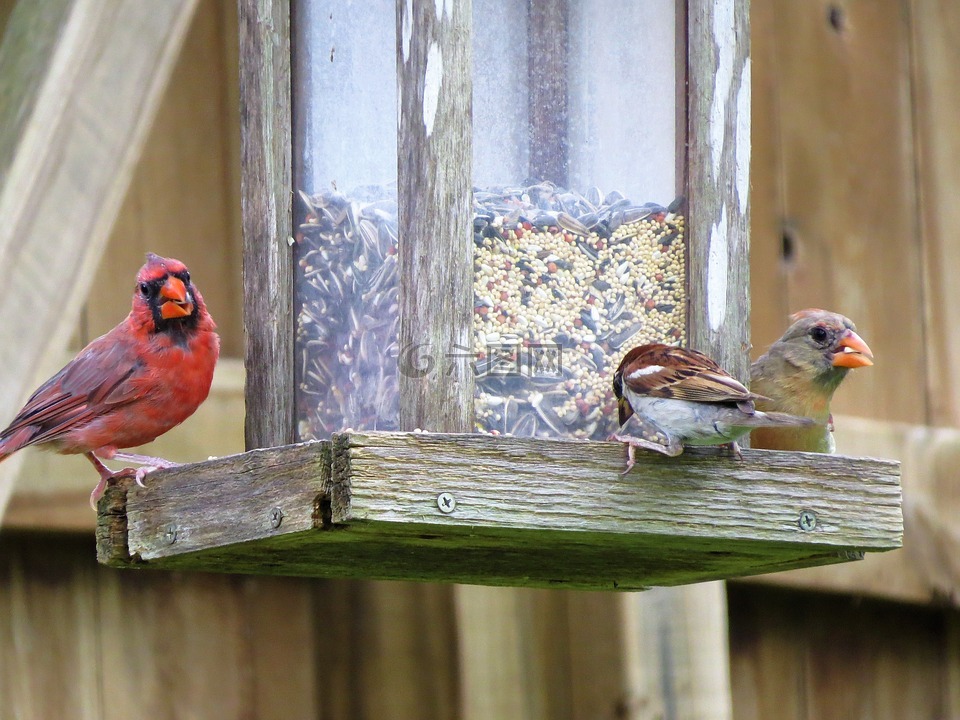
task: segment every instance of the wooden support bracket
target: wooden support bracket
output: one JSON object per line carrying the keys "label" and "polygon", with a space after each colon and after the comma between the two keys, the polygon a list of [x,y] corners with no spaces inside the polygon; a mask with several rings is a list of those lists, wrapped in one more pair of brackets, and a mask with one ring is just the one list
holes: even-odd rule
{"label": "wooden support bracket", "polygon": [[100,503],[97,534],[99,562],[113,566],[266,574],[415,580],[500,585],[634,590],[653,586],[682,584],[860,559],[864,552],[895,549],[903,544],[899,463],[879,459],[749,450],[739,462],[720,450],[688,451],[677,459],[643,452],[632,472],[623,476],[624,447],[614,443],[510,438],[476,434],[366,433],[345,432],[330,441],[270,448],[152,473],[145,488],[127,484],[111,487]]}

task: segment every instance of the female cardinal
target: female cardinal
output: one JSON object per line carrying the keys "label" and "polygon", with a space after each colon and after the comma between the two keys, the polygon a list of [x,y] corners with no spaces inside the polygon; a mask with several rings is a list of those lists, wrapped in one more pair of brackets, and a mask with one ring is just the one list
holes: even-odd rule
{"label": "female cardinal", "polygon": [[[130,314],[117,326],[88,345],[60,371],[38,388],[6,429],[0,432],[0,461],[24,447],[37,444],[65,454],[84,454],[96,468],[101,478],[91,495],[91,506],[101,497],[109,479],[133,476],[140,485],[147,472],[176,464],[160,458],[117,452],[118,448],[128,448],[150,442],[190,416],[207,397],[219,351],[219,340],[214,323],[183,262],[149,253],[145,265],[139,270]],[[148,466],[137,469],[127,468],[113,473],[101,462],[101,458],[125,460]]]}
{"label": "female cardinal", "polygon": [[755,410],[755,402],[764,398],[751,392],[706,355],[698,351],[660,344],[649,344],[632,349],[623,359],[614,377],[613,388],[618,401],[620,428],[611,438],[628,444],[628,462],[624,474],[634,465],[634,447],[651,449],[670,456],[682,454],[685,445],[709,445],[728,444],[735,455],[742,457],[736,440],[757,426],[810,426],[815,420],[777,412],[770,413]]}
{"label": "female cardinal", "polygon": [[806,428],[756,430],[751,437],[752,444],[761,448],[829,453],[835,451],[830,403],[834,393],[850,369],[873,365],[871,350],[857,333],[853,322],[843,315],[819,309],[808,309],[792,314],[793,325],[751,366],[751,389],[768,397],[756,405],[764,411],[774,410],[805,415],[816,419],[819,425]]}

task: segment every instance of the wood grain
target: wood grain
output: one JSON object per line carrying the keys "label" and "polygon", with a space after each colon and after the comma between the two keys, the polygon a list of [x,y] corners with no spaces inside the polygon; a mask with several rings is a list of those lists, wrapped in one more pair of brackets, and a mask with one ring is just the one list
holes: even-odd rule
{"label": "wood grain", "polygon": [[309,639],[315,620],[312,582],[282,578],[166,573],[124,573],[95,565],[92,539],[65,534],[4,533],[0,543],[0,717],[27,720],[74,718],[81,720],[176,720],[187,717],[220,718],[254,717],[265,720],[319,716],[318,683]]}
{"label": "wood grain", "polygon": [[[136,564],[226,571],[618,589],[674,584],[856,558],[859,551],[892,549],[902,543],[898,464],[874,459],[753,451],[741,463],[716,454],[688,453],[678,459],[644,458],[627,477],[620,476],[622,449],[615,444],[525,440],[484,436],[387,433],[342,433],[331,444],[315,443],[264,450],[155,473],[149,488],[130,487],[126,500],[127,542],[119,541],[115,515],[101,514],[100,560],[122,566],[125,549]],[[798,517],[803,510],[815,511],[817,525],[810,533],[799,529]],[[440,512],[437,497],[447,491],[457,502],[453,513]],[[278,527],[270,525],[273,507],[280,507],[284,515]],[[122,489],[116,488],[103,502],[104,511]]]}
{"label": "wood grain", "polygon": [[928,411],[926,422],[935,425],[960,426],[960,385],[955,377],[954,367],[960,355],[960,298],[955,271],[960,265],[960,207],[953,199],[960,184],[960,138],[950,130],[951,119],[960,116],[960,48],[954,40],[960,32],[960,5],[949,2],[914,2],[905,3],[910,7],[911,54],[914,148],[916,160],[917,201],[922,242],[923,274],[922,278],[926,353]]}
{"label": "wood grain", "polygon": [[751,89],[749,26],[749,7],[747,3],[715,3],[710,0],[693,0],[688,3],[688,211],[688,346],[707,352],[734,376],[745,380],[748,370],[750,291],[749,255],[750,119]]}
{"label": "wood grain", "polygon": [[[19,3],[9,18],[0,55],[0,77],[4,77],[3,103],[0,193],[0,300],[6,310],[0,345],[0,361],[5,369],[0,394],[0,417],[10,418],[31,389],[52,373],[51,358],[59,358],[74,329],[83,299],[95,282],[95,270],[197,1],[177,0],[152,7],[136,1],[95,2]],[[0,486],[0,510],[4,506],[18,459],[7,463]]]}
{"label": "wood grain", "polygon": [[736,718],[759,720],[772,717],[804,720],[808,718],[833,717],[855,720],[900,720],[955,716],[955,706],[949,705],[949,625],[954,614],[940,609],[925,609],[837,595],[789,592],[778,589],[730,587],[731,660]]}
{"label": "wood grain", "polygon": [[400,422],[402,428],[462,432],[473,429],[473,280],[471,76],[470,34],[471,16],[469,0],[455,0],[435,5],[428,3],[397,3],[397,56],[399,103],[398,157],[400,262]]}
{"label": "wood grain", "polygon": [[239,0],[242,194],[244,316],[247,376],[246,393],[246,445],[247,449],[285,445],[295,440],[294,414],[293,357],[294,334],[292,229],[291,160],[290,16],[289,0]]}

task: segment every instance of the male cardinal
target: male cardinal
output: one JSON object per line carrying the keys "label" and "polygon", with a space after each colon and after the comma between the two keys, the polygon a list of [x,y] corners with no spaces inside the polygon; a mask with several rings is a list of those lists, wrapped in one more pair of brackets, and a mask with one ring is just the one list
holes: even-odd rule
{"label": "male cardinal", "polygon": [[762,448],[830,453],[836,452],[830,403],[834,393],[850,369],[872,365],[872,351],[857,333],[853,322],[843,315],[819,309],[807,309],[790,316],[793,323],[781,337],[751,366],[751,389],[769,398],[756,404],[763,411],[773,410],[804,415],[818,420],[817,426],[785,429],[766,428],[754,431],[751,437],[752,445]]}
{"label": "male cardinal", "polygon": [[[149,253],[145,265],[139,270],[130,313],[119,325],[86,346],[72,361],[37,389],[7,428],[0,432],[0,461],[28,445],[40,445],[64,454],[84,454],[96,468],[101,479],[91,494],[91,505],[95,505],[110,479],[133,476],[140,485],[145,475],[154,469],[176,465],[160,458],[117,452],[118,448],[128,448],[150,442],[190,416],[207,397],[219,351],[219,338],[215,331],[215,325],[183,262]],[[113,458],[145,465],[137,470],[128,468],[112,473],[100,460]]]}
{"label": "male cardinal", "polygon": [[673,457],[682,454],[684,446],[728,444],[735,455],[742,458],[736,440],[753,428],[764,426],[811,426],[815,420],[777,412],[760,412],[755,409],[755,403],[763,398],[751,392],[706,355],[698,351],[660,344],[648,344],[633,349],[626,354],[614,376],[613,387],[618,402],[620,429],[611,438],[628,444],[628,463],[624,473],[634,466],[634,449],[641,446]]}

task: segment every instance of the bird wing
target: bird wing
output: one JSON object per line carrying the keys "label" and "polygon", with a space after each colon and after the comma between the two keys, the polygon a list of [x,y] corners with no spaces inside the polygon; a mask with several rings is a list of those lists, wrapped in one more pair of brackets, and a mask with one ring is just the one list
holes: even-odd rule
{"label": "bird wing", "polygon": [[26,428],[32,429],[24,442],[17,444],[22,447],[52,440],[75,428],[79,427],[106,412],[136,399],[140,393],[137,383],[129,382],[144,368],[132,348],[116,330],[93,341],[75,358],[60,371],[37,389],[7,428],[0,433],[0,441]]}
{"label": "bird wing", "polygon": [[671,398],[702,402],[732,402],[739,403],[758,399],[745,386],[730,375],[708,356],[698,351],[663,345],[653,345],[640,348],[643,352],[630,351],[617,371],[621,383],[635,393],[654,397]]}

